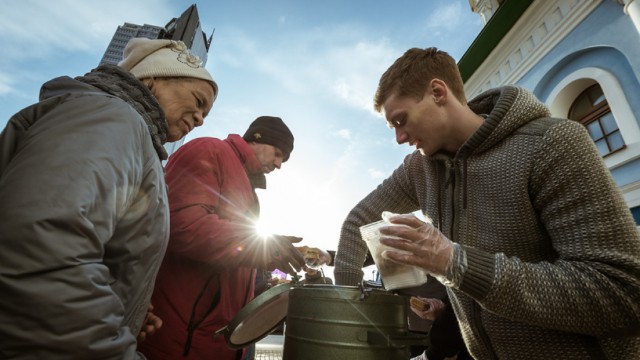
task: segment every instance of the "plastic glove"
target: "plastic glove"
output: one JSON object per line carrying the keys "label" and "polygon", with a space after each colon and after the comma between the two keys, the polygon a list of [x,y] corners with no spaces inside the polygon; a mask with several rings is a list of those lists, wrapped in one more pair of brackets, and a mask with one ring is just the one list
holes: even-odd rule
{"label": "plastic glove", "polygon": [[265,251],[267,255],[266,264],[258,267],[263,267],[267,270],[271,270],[278,269],[288,274],[295,275],[303,269],[305,262],[303,256],[292,244],[302,241],[301,237],[278,235],[271,235],[266,241]]}
{"label": "plastic glove", "polygon": [[305,262],[305,272],[309,269],[317,270],[323,265],[331,263],[332,259],[330,254],[326,251],[318,248],[314,248],[306,246],[300,246],[302,247],[297,247],[298,251],[303,255]]}
{"label": "plastic glove", "polygon": [[384,213],[383,218],[395,225],[407,225],[405,226],[385,226],[380,228],[381,237],[379,242],[395,249],[409,252],[409,254],[387,249],[381,254],[385,258],[398,263],[417,266],[433,275],[446,285],[458,285],[466,267],[466,261],[459,263],[460,256],[454,256],[459,254],[461,250],[459,246],[448,239],[436,228],[432,224],[422,221],[412,214],[396,214]]}

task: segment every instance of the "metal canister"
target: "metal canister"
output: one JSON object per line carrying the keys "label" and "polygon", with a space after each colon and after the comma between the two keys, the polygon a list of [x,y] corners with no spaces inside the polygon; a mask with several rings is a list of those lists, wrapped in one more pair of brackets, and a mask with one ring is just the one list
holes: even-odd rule
{"label": "metal canister", "polygon": [[374,360],[408,359],[410,355],[409,345],[428,345],[427,335],[409,333],[408,328],[406,303],[404,297],[379,289],[365,289],[354,287],[323,285],[302,286],[290,289],[287,313],[283,360],[361,359]]}

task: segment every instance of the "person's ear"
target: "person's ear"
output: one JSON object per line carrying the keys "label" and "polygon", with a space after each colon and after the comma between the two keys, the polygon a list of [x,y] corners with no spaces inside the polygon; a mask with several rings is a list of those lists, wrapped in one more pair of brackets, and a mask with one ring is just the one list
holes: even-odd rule
{"label": "person's ear", "polygon": [[149,90],[153,92],[155,83],[155,79],[152,77],[149,77],[141,79],[141,81]]}
{"label": "person's ear", "polygon": [[430,85],[431,94],[433,97],[435,103],[441,105],[446,101],[447,96],[448,92],[448,88],[445,82],[442,80],[435,78],[430,81],[429,87]]}

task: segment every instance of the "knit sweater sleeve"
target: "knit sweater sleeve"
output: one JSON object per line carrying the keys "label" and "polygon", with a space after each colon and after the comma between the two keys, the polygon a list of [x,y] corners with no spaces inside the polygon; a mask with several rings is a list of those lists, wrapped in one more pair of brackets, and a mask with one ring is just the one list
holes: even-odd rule
{"label": "knit sweater sleeve", "polygon": [[[600,336],[620,334],[638,329],[640,322],[640,237],[630,213],[612,177],[583,126],[573,121],[563,121],[552,127],[545,134],[530,179],[531,200],[538,214],[542,229],[551,238],[551,246],[557,255],[553,261],[527,262],[515,256],[507,256],[503,253],[491,254],[481,250],[468,248],[467,255],[469,266],[459,289],[474,297],[487,310],[512,320],[564,331]],[[478,282],[471,279],[485,279],[489,270],[493,271],[493,281]]]}
{"label": "knit sweater sleeve", "polygon": [[381,184],[358,203],[349,213],[343,223],[335,259],[334,275],[337,285],[346,285],[355,286],[362,282],[363,276],[362,268],[368,253],[368,249],[359,232],[359,227],[380,220],[382,211],[390,211],[396,213],[410,213],[420,209],[415,193],[415,186],[408,177],[410,167],[419,166],[421,156],[418,152],[407,156],[402,164],[385,180]]}

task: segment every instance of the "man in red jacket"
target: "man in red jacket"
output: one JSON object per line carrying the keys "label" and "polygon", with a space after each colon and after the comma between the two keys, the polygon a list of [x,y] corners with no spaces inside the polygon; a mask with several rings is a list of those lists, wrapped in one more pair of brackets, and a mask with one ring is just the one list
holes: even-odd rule
{"label": "man in red jacket", "polygon": [[214,138],[198,138],[186,143],[169,159],[166,169],[166,177],[169,193],[171,228],[169,245],[157,278],[152,299],[154,311],[163,321],[163,327],[139,345],[140,351],[150,359],[235,359],[242,355],[228,348],[223,336],[214,337],[214,332],[229,324],[232,319],[254,296],[255,269],[277,269],[294,274],[304,267],[303,255],[292,245],[301,238],[275,235],[267,242],[256,234],[254,224],[258,217],[259,205],[254,188],[266,188],[265,174],[281,167],[288,159],[293,148],[294,136],[279,117],[261,116],[252,123],[243,137],[231,133],[225,140]]}

